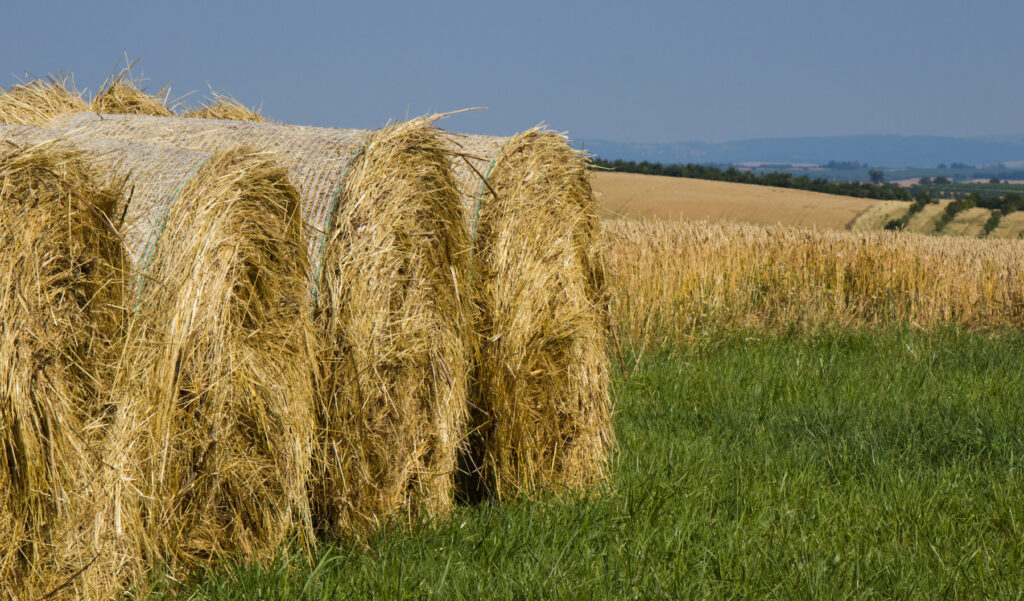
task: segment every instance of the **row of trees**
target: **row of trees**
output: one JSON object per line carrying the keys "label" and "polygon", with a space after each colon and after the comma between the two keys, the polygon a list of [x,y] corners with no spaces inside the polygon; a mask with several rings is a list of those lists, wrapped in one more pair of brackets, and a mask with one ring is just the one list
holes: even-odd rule
{"label": "row of trees", "polygon": [[[1002,216],[1024,209],[1024,195],[1018,192],[1011,191],[1001,196],[984,196],[974,192],[970,193],[947,204],[936,225],[936,231],[941,231],[958,213],[971,208],[978,207],[991,210],[991,214],[983,228],[986,235],[998,226]],[[904,229],[912,216],[922,210],[926,205],[939,202],[927,191],[922,191],[917,194],[905,215],[897,219],[893,219],[886,224],[885,228],[891,230],[900,230]]]}
{"label": "row of trees", "polygon": [[662,163],[644,161],[640,162],[617,160],[612,161],[595,158],[592,162],[598,166],[622,172],[681,177],[805,190],[830,194],[885,200],[895,200],[912,201],[913,197],[909,191],[896,185],[883,183],[884,175],[881,171],[870,173],[873,180],[878,179],[872,183],[856,182],[834,182],[821,178],[810,178],[804,175],[798,176],[783,172],[772,172],[759,174],[730,167],[723,169],[718,167],[691,163],[663,165]]}

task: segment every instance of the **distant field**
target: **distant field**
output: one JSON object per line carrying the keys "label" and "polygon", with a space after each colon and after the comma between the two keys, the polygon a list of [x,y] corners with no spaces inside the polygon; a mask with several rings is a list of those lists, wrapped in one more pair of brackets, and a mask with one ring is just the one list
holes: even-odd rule
{"label": "distant field", "polygon": [[719,221],[726,220],[754,223],[808,226],[836,229],[845,229],[859,216],[879,201],[796,190],[683,178],[623,173],[596,172],[594,180],[597,200],[605,217],[653,217]]}
{"label": "distant field", "polygon": [[[608,218],[622,217],[730,221],[758,224],[774,224],[860,231],[881,230],[890,221],[904,216],[909,208],[909,203],[897,201],[880,201],[782,188],[673,177],[597,171],[594,176],[594,186],[602,215]],[[975,208],[959,213],[940,234],[976,237],[983,235],[983,226],[991,214],[990,210]],[[933,234],[949,200],[944,200],[936,204],[929,205],[909,219],[906,230],[914,233]],[[990,235],[999,238],[1018,238],[1024,231],[1024,212],[1017,212],[1003,217],[999,225]]]}

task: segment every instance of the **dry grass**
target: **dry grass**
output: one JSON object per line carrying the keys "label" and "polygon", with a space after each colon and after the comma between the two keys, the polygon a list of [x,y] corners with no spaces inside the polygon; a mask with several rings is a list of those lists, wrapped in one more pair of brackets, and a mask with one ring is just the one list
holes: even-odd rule
{"label": "dry grass", "polygon": [[64,114],[89,111],[89,106],[68,82],[67,77],[55,76],[45,79],[34,80],[25,84],[13,85],[6,91],[0,93],[0,123],[43,126],[55,118]]}
{"label": "dry grass", "polygon": [[321,527],[338,536],[369,532],[389,518],[445,514],[451,509],[456,458],[465,422],[468,389],[469,241],[461,210],[459,190],[449,170],[449,160],[428,119],[390,126],[374,134],[351,163],[339,193],[338,209],[325,246],[318,300],[321,328],[325,336],[324,387],[318,412],[320,451],[314,491]]}
{"label": "dry grass", "polygon": [[954,236],[960,236],[981,237],[984,233],[984,226],[991,214],[991,210],[977,207],[958,212],[951,221],[940,231],[941,235]]}
{"label": "dry grass", "polygon": [[607,222],[609,278],[616,297],[616,319],[628,339],[645,348],[678,343],[699,344],[725,335],[743,333],[777,333],[904,324],[925,328],[954,323],[969,328],[1024,327],[1024,254],[1021,242],[939,237],[883,232],[859,234],[733,224],[617,220]]}
{"label": "dry grass", "polygon": [[1024,235],[1024,211],[1019,211],[1002,216],[999,224],[988,236],[992,238],[999,238],[1018,239]]}
{"label": "dry grass", "polygon": [[107,81],[91,103],[91,108],[94,112],[102,114],[127,114],[171,117],[173,113],[167,106],[169,90],[165,88],[160,90],[154,97],[138,87],[138,82],[126,74],[120,74]]}
{"label": "dry grass", "polygon": [[[462,181],[469,201],[466,211],[475,232],[473,275],[480,313],[478,349],[475,363],[472,449],[467,463],[486,492],[505,498],[547,490],[583,489],[604,478],[609,447],[613,444],[607,383],[608,320],[600,242],[600,223],[593,200],[586,160],[570,148],[561,135],[534,129],[502,142],[453,139],[462,151],[485,160]],[[489,172],[486,184],[473,175]]]}
{"label": "dry grass", "polygon": [[903,201],[878,201],[866,211],[858,216],[851,225],[849,229],[854,232],[883,230],[890,221],[900,218],[907,214],[910,203]]}
{"label": "dry grass", "polygon": [[121,202],[121,185],[91,166],[80,153],[60,144],[26,147],[5,145],[0,153],[0,435],[0,444],[6,460],[0,464],[0,594],[15,599],[60,598],[106,599],[133,577],[138,566],[131,541],[133,519],[129,500],[122,498],[127,483],[122,479],[120,421],[110,393],[117,355],[124,339],[126,258],[110,218]]}
{"label": "dry grass", "polygon": [[911,216],[907,223],[905,230],[912,233],[929,234],[935,233],[940,219],[946,207],[951,201],[947,200],[924,206],[922,210]]}
{"label": "dry grass", "polygon": [[771,225],[779,224],[838,229],[845,229],[861,215],[876,205],[879,201],[782,188],[662,176],[596,171],[594,175],[594,188],[602,216],[635,218],[652,217],[720,221],[724,220]]}
{"label": "dry grass", "polygon": [[181,189],[177,199],[169,197],[165,221],[152,252],[137,269],[143,279],[120,388],[138,429],[134,447],[143,497],[150,558],[188,566],[227,553],[253,558],[270,556],[295,529],[304,535],[310,531],[306,486],[313,444],[312,402],[315,386],[315,343],[306,291],[309,275],[298,193],[288,181],[285,171],[264,155],[242,149],[214,155]]}
{"label": "dry grass", "polygon": [[186,118],[197,118],[257,122],[265,123],[269,121],[258,111],[247,107],[230,95],[216,92],[211,92],[212,98],[204,103],[201,107],[181,114]]}

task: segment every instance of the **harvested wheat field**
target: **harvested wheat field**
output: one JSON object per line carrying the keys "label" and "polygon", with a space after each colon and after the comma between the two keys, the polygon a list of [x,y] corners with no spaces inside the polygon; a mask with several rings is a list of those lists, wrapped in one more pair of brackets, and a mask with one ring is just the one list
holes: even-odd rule
{"label": "harvested wheat field", "polygon": [[473,287],[479,306],[470,450],[465,462],[469,496],[489,493],[501,498],[547,490],[584,489],[605,478],[609,450],[613,443],[608,386],[608,316],[599,220],[584,157],[570,148],[564,136],[536,128],[512,138],[477,136],[451,136],[455,167],[462,183],[466,217],[474,240]]}
{"label": "harvested wheat field", "polygon": [[939,232],[941,235],[954,236],[961,236],[980,237],[985,233],[983,229],[985,224],[991,216],[991,210],[977,207],[974,207],[957,213],[949,223]]}
{"label": "harvested wheat field", "polygon": [[902,217],[907,214],[910,203],[901,201],[878,201],[862,213],[856,218],[848,229],[855,232],[865,231],[882,230],[891,221]]}
{"label": "harvested wheat field", "polygon": [[782,188],[662,176],[596,171],[594,175],[595,196],[602,215],[606,217],[641,217],[676,218],[715,221],[733,221],[771,225],[775,224],[836,229],[846,229],[861,215],[876,205],[879,201]]}
{"label": "harvested wheat field", "polygon": [[124,341],[127,260],[115,228],[117,208],[123,203],[121,181],[95,168],[82,153],[64,144],[54,143],[23,147],[4,145],[0,153],[0,381],[0,445],[6,457],[0,468],[0,594],[11,599],[69,598],[108,599],[138,575],[138,532],[133,521],[130,496],[124,498],[122,457],[128,440],[122,436],[123,421],[111,399],[119,351]]}
{"label": "harvested wheat field", "polygon": [[922,210],[916,213],[909,218],[905,230],[909,232],[923,234],[930,234],[935,232],[938,226],[938,223],[947,205],[952,201],[946,200],[938,203],[925,205]]}
{"label": "harvested wheat field", "polygon": [[997,226],[988,236],[992,238],[1004,238],[1017,239],[1021,237],[1024,232],[1024,211],[1018,211],[1003,216]]}

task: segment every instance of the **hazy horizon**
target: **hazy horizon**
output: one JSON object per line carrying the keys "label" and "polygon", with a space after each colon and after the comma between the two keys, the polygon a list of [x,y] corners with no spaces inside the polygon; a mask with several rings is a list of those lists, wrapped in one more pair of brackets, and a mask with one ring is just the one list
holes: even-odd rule
{"label": "hazy horizon", "polygon": [[1016,75],[1023,58],[1017,25],[1024,17],[1024,4],[998,1],[972,3],[913,0],[834,5],[804,0],[788,4],[786,10],[751,0],[728,3],[639,2],[631,5],[585,2],[525,2],[498,7],[465,2],[425,4],[405,2],[348,5],[280,4],[262,0],[244,3],[217,2],[173,6],[114,1],[100,5],[20,3],[10,6],[0,27],[1,87],[18,82],[26,71],[39,75],[72,70],[79,86],[94,91],[127,54],[153,90],[170,83],[173,97],[195,90],[198,101],[212,85],[282,121],[328,126],[376,128],[391,120],[482,105],[490,109],[459,115],[442,124],[453,130],[506,135],[543,122],[576,138],[636,143],[719,142],[765,138],[895,134],[958,137],[997,136],[1024,132],[1024,114],[1018,107],[1024,84]]}

